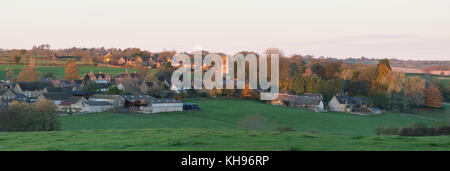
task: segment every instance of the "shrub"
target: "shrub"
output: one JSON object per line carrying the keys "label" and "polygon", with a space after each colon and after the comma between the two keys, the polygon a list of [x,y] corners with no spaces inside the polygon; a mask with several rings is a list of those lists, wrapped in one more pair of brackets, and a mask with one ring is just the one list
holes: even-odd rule
{"label": "shrub", "polygon": [[381,126],[378,126],[375,131],[375,134],[378,135],[397,135],[399,131],[397,127],[392,126],[385,128]]}
{"label": "shrub", "polygon": [[291,132],[296,131],[290,126],[284,126],[286,127],[279,126],[281,127],[277,127],[276,130],[280,132]]}
{"label": "shrub", "polygon": [[414,123],[408,127],[404,127],[400,129],[396,127],[392,127],[386,128],[380,126],[375,129],[375,134],[380,135],[390,135],[409,136],[431,136],[446,135],[450,135],[450,125],[445,125],[441,123],[435,124],[432,127],[428,128],[425,124],[421,123]]}

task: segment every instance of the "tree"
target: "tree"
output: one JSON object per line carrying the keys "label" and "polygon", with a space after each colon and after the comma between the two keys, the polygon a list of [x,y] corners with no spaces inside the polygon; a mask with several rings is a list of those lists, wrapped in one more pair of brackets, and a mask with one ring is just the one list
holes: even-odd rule
{"label": "tree", "polygon": [[85,91],[95,93],[98,89],[98,85],[94,82],[90,81],[86,81],[88,82],[85,82],[83,86],[81,88],[82,91]]}
{"label": "tree", "polygon": [[6,71],[5,75],[5,79],[9,79],[14,76],[14,71],[12,69],[8,68],[6,68],[5,71]]}
{"label": "tree", "polygon": [[289,89],[299,95],[302,95],[305,91],[305,81],[301,75],[300,73],[299,75],[295,76],[291,81],[289,86],[291,87]]}
{"label": "tree", "polygon": [[118,88],[117,86],[112,86],[114,87],[109,87],[105,93],[105,94],[114,95],[118,95],[123,94],[123,91]]}
{"label": "tree", "polygon": [[380,60],[379,59],[378,66],[380,65],[384,65],[383,64],[387,66],[389,69],[390,70],[392,70],[392,68],[391,68],[389,59],[385,58]]}
{"label": "tree", "polygon": [[437,108],[441,108],[442,106],[442,101],[443,97],[442,97],[440,92],[438,88],[435,85],[431,84],[425,90],[425,103],[424,103],[426,107]]}
{"label": "tree", "polygon": [[40,80],[41,76],[41,72],[39,72],[35,65],[35,61],[34,59],[30,59],[30,61],[29,65],[22,70],[17,77],[17,81],[20,82],[32,82]]}
{"label": "tree", "polygon": [[65,79],[70,80],[76,80],[80,78],[79,71],[76,63],[72,61],[68,63],[65,70]]}

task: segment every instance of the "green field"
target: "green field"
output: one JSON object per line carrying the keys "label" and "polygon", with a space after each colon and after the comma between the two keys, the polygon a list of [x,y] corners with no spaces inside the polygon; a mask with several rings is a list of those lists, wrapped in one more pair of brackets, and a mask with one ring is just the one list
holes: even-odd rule
{"label": "green field", "polygon": [[[327,113],[319,113],[296,109],[266,105],[255,101],[218,99],[220,100],[187,100],[197,103],[202,110],[198,111],[171,113],[162,113],[149,115],[139,114],[125,114],[105,113],[65,116],[61,117],[63,131],[49,132],[9,133],[0,133],[0,150],[450,150],[450,136],[418,137],[380,136],[374,135],[374,129],[378,126],[407,126],[413,123],[420,122],[430,125],[435,121],[449,119],[448,104],[445,105],[445,111],[434,111],[431,116],[388,113],[379,115],[365,116],[331,112]],[[264,131],[248,131],[238,128],[238,122],[246,116],[257,114],[268,118]],[[291,126],[296,131],[292,132],[279,132],[274,129],[279,126]]]}
{"label": "green field", "polygon": [[[80,76],[84,75],[84,73],[88,73],[92,71],[96,73],[101,72],[109,74],[113,76],[126,71],[127,69],[130,73],[135,71],[135,69],[128,68],[117,68],[98,66],[78,66]],[[63,66],[38,66],[38,70],[44,75],[45,73],[50,72],[54,74],[57,78],[62,78],[64,77],[64,73],[65,67]],[[5,75],[6,73],[5,68],[9,68],[14,70],[15,75],[18,75],[25,66],[26,65],[0,65],[0,79],[3,80],[5,79]]]}

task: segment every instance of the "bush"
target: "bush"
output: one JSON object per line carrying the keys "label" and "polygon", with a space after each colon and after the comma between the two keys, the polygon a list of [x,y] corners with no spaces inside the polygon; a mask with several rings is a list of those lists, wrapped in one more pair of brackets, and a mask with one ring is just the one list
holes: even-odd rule
{"label": "bush", "polygon": [[393,127],[385,128],[380,126],[376,128],[375,133],[375,134],[380,135],[390,135],[409,136],[431,136],[446,135],[450,135],[450,125],[445,125],[441,123],[435,125],[429,128],[424,124],[422,123],[415,123],[410,126],[399,129],[397,127]]}
{"label": "bush", "polygon": [[0,131],[53,131],[60,130],[60,123],[54,110],[55,108],[52,102],[46,101],[42,101],[36,103],[32,105],[21,103],[14,103],[7,108],[0,110]]}
{"label": "bush", "polygon": [[392,126],[385,128],[381,126],[378,126],[375,131],[375,134],[378,135],[397,135],[399,130],[398,129],[397,127]]}
{"label": "bush", "polygon": [[280,132],[291,132],[296,131],[290,126],[286,126],[284,127],[277,127],[276,130]]}

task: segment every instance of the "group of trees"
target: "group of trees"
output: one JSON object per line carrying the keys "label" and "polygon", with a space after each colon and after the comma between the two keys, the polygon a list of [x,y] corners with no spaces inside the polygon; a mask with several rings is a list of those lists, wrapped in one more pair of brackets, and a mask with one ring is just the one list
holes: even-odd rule
{"label": "group of trees", "polygon": [[50,101],[46,100],[42,100],[32,104],[28,104],[24,103],[14,102],[8,107],[1,109],[0,114],[0,131],[55,131],[60,130],[60,122],[57,117],[55,110],[55,105]]}
{"label": "group of trees", "polygon": [[[175,51],[170,51],[164,50],[161,52],[155,53],[137,48],[128,48],[124,49],[114,48],[107,49],[103,47],[97,48],[78,48],[76,47],[64,49],[51,49],[51,46],[47,44],[43,44],[38,46],[33,46],[33,48],[28,50],[24,49],[20,49],[2,50],[0,55],[3,57],[9,58],[9,61],[16,64],[27,64],[30,59],[34,58],[38,58],[41,60],[45,60],[47,64],[55,64],[56,57],[63,56],[69,56],[74,57],[78,60],[78,63],[87,64],[102,63],[104,62],[112,64],[116,64],[121,57],[130,58],[140,58],[146,61],[154,62],[155,61],[165,64],[169,58],[171,58],[175,53]],[[105,61],[106,57],[110,60]]]}
{"label": "group of trees", "polygon": [[[30,59],[30,63],[22,69],[22,70],[14,79],[14,72],[12,69],[8,68],[5,69],[6,73],[4,78],[9,79],[13,82],[32,82],[41,80],[41,78],[48,79],[55,79],[55,76],[50,72],[45,73],[42,77],[42,74],[38,69],[35,62],[35,59]],[[69,80],[75,80],[80,79],[80,76],[77,64],[73,61],[69,61],[66,66],[64,79]]]}

